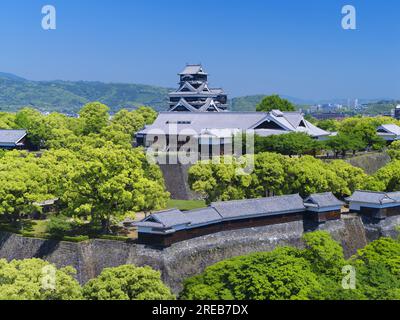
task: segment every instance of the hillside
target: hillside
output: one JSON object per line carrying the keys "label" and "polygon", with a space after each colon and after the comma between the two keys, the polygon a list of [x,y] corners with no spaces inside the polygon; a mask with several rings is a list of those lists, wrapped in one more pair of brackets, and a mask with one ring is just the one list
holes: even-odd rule
{"label": "hillside", "polygon": [[44,111],[76,112],[86,103],[92,101],[99,101],[106,104],[114,111],[124,108],[131,108],[143,105],[147,105],[161,111],[167,104],[167,95],[170,89],[153,86],[136,84],[125,84],[111,83],[91,82],[81,81],[77,82],[67,81],[30,81],[10,74],[0,73],[0,111],[15,111],[25,106],[32,106]]}
{"label": "hillside", "polygon": [[[255,111],[256,107],[267,94],[261,95],[263,94],[258,94],[260,95],[254,95],[232,98],[230,104],[230,109],[233,111]],[[310,105],[314,103],[313,101],[300,99],[293,97],[284,95],[280,95],[280,97],[288,100],[292,103],[298,108],[300,108],[305,105]]]}
{"label": "hillside", "polygon": [[[76,112],[85,104],[92,101],[99,101],[109,106],[113,112],[125,108],[134,108],[143,105],[151,106],[158,111],[166,110],[168,103],[168,92],[174,89],[139,84],[109,83],[82,81],[31,81],[12,74],[0,72],[0,111],[15,111],[25,106],[29,106],[34,107],[42,111],[57,111],[67,113],[72,113]],[[235,97],[230,100],[230,111],[255,111],[256,106],[262,99],[265,95],[260,94],[241,97]],[[281,95],[281,97],[287,99],[300,108],[300,107],[317,103],[326,103],[323,101],[315,101],[300,99],[289,96]],[[378,111],[386,111],[393,107],[393,102],[389,105],[383,106],[379,103],[371,104],[369,111],[374,114]],[[367,100],[360,100],[361,103],[372,102]],[[330,102],[337,101],[335,99]]]}

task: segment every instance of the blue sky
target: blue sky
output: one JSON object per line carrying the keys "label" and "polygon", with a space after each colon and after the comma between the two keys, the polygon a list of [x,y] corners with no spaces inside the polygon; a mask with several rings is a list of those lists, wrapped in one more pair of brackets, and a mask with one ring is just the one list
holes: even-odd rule
{"label": "blue sky", "polygon": [[[202,63],[211,76],[211,85],[224,87],[231,96],[264,93],[278,93],[306,99],[353,98],[400,98],[400,1],[396,0],[229,0],[205,0],[199,1],[175,0],[1,0],[0,5],[0,71],[13,73],[34,80],[95,80],[109,82],[129,82],[175,87],[178,73],[186,63]],[[57,10],[57,31],[44,31],[41,27],[41,7],[47,4],[53,4]],[[357,12],[357,30],[342,30],[341,25],[341,8],[347,4],[355,5]]]}

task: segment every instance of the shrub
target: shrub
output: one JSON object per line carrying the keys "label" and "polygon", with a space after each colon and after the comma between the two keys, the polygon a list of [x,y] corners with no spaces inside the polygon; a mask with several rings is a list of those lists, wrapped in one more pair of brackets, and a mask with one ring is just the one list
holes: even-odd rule
{"label": "shrub", "polygon": [[73,222],[70,221],[67,217],[60,215],[56,216],[52,216],[47,226],[46,231],[53,237],[57,238],[61,238],[69,234],[70,234],[73,229]]}

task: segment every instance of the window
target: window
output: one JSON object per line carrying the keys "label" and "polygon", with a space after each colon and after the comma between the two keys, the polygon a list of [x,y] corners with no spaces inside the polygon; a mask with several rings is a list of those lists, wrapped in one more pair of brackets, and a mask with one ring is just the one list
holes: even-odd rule
{"label": "window", "polygon": [[166,124],[191,124],[191,121],[167,121]]}

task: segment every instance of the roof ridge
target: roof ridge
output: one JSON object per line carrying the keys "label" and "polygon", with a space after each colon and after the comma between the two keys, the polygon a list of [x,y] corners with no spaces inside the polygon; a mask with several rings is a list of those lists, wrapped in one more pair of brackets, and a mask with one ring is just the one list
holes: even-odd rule
{"label": "roof ridge", "polygon": [[184,214],[192,212],[198,212],[202,210],[209,209],[211,209],[216,210],[216,209],[210,206],[209,206],[202,208],[198,208],[186,211],[183,211]]}
{"label": "roof ridge", "polygon": [[182,213],[182,211],[180,209],[176,208],[169,208],[171,209],[162,210],[152,213],[153,214],[167,213],[168,212],[178,211]]}
{"label": "roof ridge", "polygon": [[249,199],[241,199],[225,201],[212,202],[211,205],[212,206],[213,204],[226,203],[230,203],[248,201],[258,201],[268,199],[274,199],[286,197],[295,196],[299,196],[301,197],[299,193],[295,193],[297,194],[292,194],[276,196],[268,197],[253,198]]}
{"label": "roof ridge", "polygon": [[381,194],[385,194],[389,193],[385,191],[380,191],[364,190],[360,190],[358,189],[353,192],[363,192],[368,193]]}
{"label": "roof ridge", "polygon": [[332,194],[333,196],[333,192],[330,191],[326,192],[316,193],[310,194],[310,196],[317,195]]}

